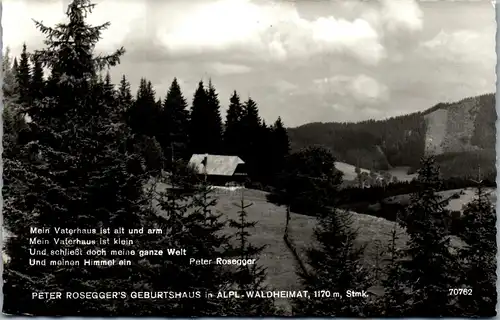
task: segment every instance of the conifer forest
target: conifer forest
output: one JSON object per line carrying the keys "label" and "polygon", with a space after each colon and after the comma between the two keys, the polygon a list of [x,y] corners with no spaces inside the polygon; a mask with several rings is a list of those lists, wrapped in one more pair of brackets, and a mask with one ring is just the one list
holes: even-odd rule
{"label": "conifer forest", "polygon": [[[159,92],[152,81],[142,75],[136,91],[129,75],[113,72],[127,55],[127,46],[102,54],[95,49],[110,24],[94,25],[88,21],[96,4],[89,0],[72,0],[67,7],[65,22],[53,25],[33,19],[32,27],[44,41],[41,48],[25,43],[19,56],[4,45],[2,62],[3,122],[3,314],[21,316],[149,316],[174,317],[231,316],[254,317],[492,317],[496,315],[497,247],[496,241],[495,94],[464,97],[463,101],[440,103],[427,110],[381,120],[350,122],[310,123],[290,128],[284,114],[271,120],[262,115],[262,104],[235,83],[231,96],[222,96],[214,79],[202,76],[194,92],[189,92],[178,78],[169,79],[169,91]],[[428,139],[442,113],[448,113],[449,130],[441,145]],[[470,130],[455,123],[472,123]]]}

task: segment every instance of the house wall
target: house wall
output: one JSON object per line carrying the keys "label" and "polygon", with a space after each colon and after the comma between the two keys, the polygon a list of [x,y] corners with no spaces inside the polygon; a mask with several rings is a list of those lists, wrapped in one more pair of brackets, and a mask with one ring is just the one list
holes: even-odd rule
{"label": "house wall", "polygon": [[[228,183],[242,183],[246,180],[246,176],[242,175],[241,176],[237,175],[233,176],[229,176],[211,175],[207,175],[207,180],[210,184],[220,186],[224,186]],[[204,175],[200,175],[202,180],[203,178],[204,180]]]}

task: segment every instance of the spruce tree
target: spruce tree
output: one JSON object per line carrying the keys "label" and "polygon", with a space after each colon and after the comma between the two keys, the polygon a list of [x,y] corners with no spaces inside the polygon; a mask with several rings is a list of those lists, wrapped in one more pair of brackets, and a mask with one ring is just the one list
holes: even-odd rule
{"label": "spruce tree", "polygon": [[24,105],[30,103],[30,87],[31,79],[29,59],[27,51],[26,44],[23,44],[23,47],[19,62],[19,66],[17,68],[17,72],[16,76],[19,89],[19,93],[20,103]]}
{"label": "spruce tree", "polygon": [[103,97],[105,101],[106,105],[112,106],[116,106],[117,102],[116,98],[116,94],[115,85],[112,83],[111,78],[109,71],[107,71],[104,80],[102,84],[103,93]]}
{"label": "spruce tree", "polygon": [[3,157],[8,157],[12,158],[19,153],[18,147],[19,137],[22,132],[26,127],[26,124],[23,115],[23,109],[19,103],[19,87],[17,83],[15,71],[13,68],[9,48],[7,48],[3,57],[2,65],[3,81],[2,87],[3,95],[3,112],[2,116],[3,122]]}
{"label": "spruce tree", "polygon": [[220,109],[220,102],[215,88],[211,80],[209,80],[208,86],[206,89],[207,103],[206,107],[207,117],[208,117],[206,121],[207,129],[206,133],[209,135],[208,140],[210,148],[210,153],[216,154],[220,154],[222,152],[223,140],[223,130],[221,114]]}
{"label": "spruce tree", "polygon": [[128,123],[134,132],[140,134],[150,137],[157,137],[159,132],[159,124],[160,126],[159,118],[161,114],[161,111],[158,106],[155,96],[155,91],[151,82],[144,78],[141,78],[135,101],[132,106],[128,111]]}
{"label": "spruce tree", "polygon": [[457,258],[450,252],[450,240],[447,222],[451,213],[446,208],[449,200],[443,198],[438,192],[441,186],[440,171],[433,157],[427,157],[422,160],[417,179],[418,189],[410,198],[410,203],[407,209],[406,215],[402,220],[402,224],[406,229],[409,236],[408,247],[406,251],[409,260],[404,262],[404,267],[407,271],[402,281],[410,289],[406,295],[407,303],[403,315],[408,316],[434,317],[439,316],[453,316],[454,302],[449,294],[448,289],[457,287],[458,263]]}
{"label": "spruce tree", "polygon": [[11,59],[10,50],[8,46],[3,55],[2,59],[2,63],[3,81],[2,88],[4,97],[8,96],[12,97],[18,92],[17,77],[16,72],[17,74],[16,68],[15,68]]}
{"label": "spruce tree", "polygon": [[273,128],[267,125],[268,124],[263,119],[255,137],[256,144],[255,145],[259,147],[254,151],[255,161],[255,169],[254,179],[258,181],[263,187],[271,185],[275,176],[275,161],[277,157],[275,153],[278,151],[274,142]]}
{"label": "spruce tree", "polygon": [[255,128],[260,125],[262,120],[259,115],[259,111],[257,105],[257,103],[251,98],[250,98],[245,102],[244,107],[244,112],[243,119],[245,123],[248,127]]}
{"label": "spruce tree", "polygon": [[112,122],[120,122],[124,120],[124,115],[119,104],[117,97],[117,93],[115,89],[115,85],[112,83],[111,78],[109,71],[107,71],[105,76],[103,79],[101,73],[96,80],[92,85],[93,94],[95,94],[96,101],[102,101],[109,108],[113,111],[112,115],[113,117]]}
{"label": "spruce tree", "polygon": [[17,80],[18,67],[19,68],[17,57],[13,60],[12,70]]}
{"label": "spruce tree", "polygon": [[246,297],[245,292],[250,291],[256,292],[270,290],[265,284],[267,276],[266,269],[259,265],[259,258],[266,246],[258,247],[252,244],[249,240],[250,235],[249,230],[253,228],[257,225],[256,221],[248,221],[246,209],[254,204],[245,202],[244,193],[242,189],[239,203],[235,204],[238,209],[238,219],[229,219],[229,226],[236,229],[233,239],[234,243],[231,255],[238,259],[246,260],[255,259],[254,264],[245,265],[241,265],[237,267],[233,275],[236,289],[238,290],[241,298],[236,300],[232,307],[232,311],[228,312],[228,315],[237,316],[276,316],[277,311],[274,304],[274,299],[258,299]]}
{"label": "spruce tree", "polygon": [[271,144],[272,146],[271,151],[272,171],[273,179],[272,183],[275,184],[276,183],[277,175],[283,171],[287,157],[290,153],[291,148],[290,143],[287,131],[280,117],[279,116],[271,128]]}
{"label": "spruce tree", "polygon": [[[362,265],[361,259],[363,255],[364,248],[357,247],[354,241],[358,234],[352,227],[352,215],[345,211],[331,211],[325,209],[318,225],[315,229],[314,238],[316,245],[307,252],[308,264],[312,269],[306,274],[300,269],[298,273],[306,290],[312,295],[309,299],[295,299],[293,307],[294,316],[339,317],[361,317],[366,316],[366,297],[347,297],[349,290],[360,292],[367,289],[371,286],[369,272]],[[314,292],[320,293],[315,297]],[[340,297],[334,295],[339,292]],[[325,294],[324,291],[331,292]]]}
{"label": "spruce tree", "polygon": [[53,98],[57,97],[58,91],[58,84],[61,75],[59,73],[56,69],[51,69],[46,84],[44,92],[44,96],[48,98]]}
{"label": "spruce tree", "polygon": [[[161,307],[146,300],[134,299],[127,295],[116,299],[32,299],[33,292],[111,292],[146,291],[151,275],[147,266],[159,258],[127,256],[132,265],[84,266],[83,259],[98,261],[103,258],[86,251],[100,249],[111,250],[124,248],[117,245],[99,242],[112,235],[99,233],[100,228],[110,228],[111,232],[118,228],[164,228],[156,215],[144,209],[143,174],[135,164],[141,159],[126,151],[125,144],[130,135],[126,126],[113,122],[115,109],[110,108],[93,93],[92,80],[100,69],[117,64],[125,50],[121,49],[108,56],[94,55],[93,50],[101,32],[110,24],[94,27],[86,24],[85,17],[94,5],[87,0],[75,0],[68,6],[67,15],[69,21],[50,28],[37,21],[36,26],[46,37],[46,48],[35,52],[34,57],[57,75],[60,81],[53,83],[54,95],[41,101],[35,101],[27,110],[37,128],[37,139],[21,150],[32,157],[5,160],[4,175],[9,181],[9,192],[4,203],[4,220],[6,228],[12,236],[7,239],[6,251],[10,259],[4,270],[4,297],[3,312],[16,315],[27,314],[38,316],[88,316],[151,315]],[[55,228],[98,230],[96,234],[81,233],[69,237],[89,241],[79,245],[56,243],[52,238],[64,238],[54,233]],[[155,247],[159,236],[140,235],[127,235],[134,242],[125,249],[139,250]],[[50,234],[36,234],[37,238],[49,241],[39,245],[30,244],[31,228],[50,228]],[[81,248],[81,255],[61,255],[51,251],[58,249],[71,250]],[[49,261],[79,261],[79,265],[67,264],[54,265]],[[46,254],[39,252],[32,256],[29,248],[46,249]],[[34,264],[32,259],[45,260],[47,265]]]}
{"label": "spruce tree", "polygon": [[243,151],[245,146],[241,144],[242,125],[241,123],[242,119],[244,110],[238,94],[235,90],[230,98],[230,103],[227,111],[225,124],[224,137],[224,149],[225,153],[229,155],[233,155],[242,156]]}
{"label": "spruce tree", "polygon": [[42,65],[39,61],[33,60],[32,63],[33,66],[31,70],[31,78],[30,89],[31,95],[34,100],[40,100],[43,98],[45,85],[44,73]]}
{"label": "spruce tree", "polygon": [[200,81],[194,95],[190,113],[189,134],[189,149],[191,154],[200,153],[210,153],[216,151],[211,148],[211,138],[212,134],[210,133],[211,125],[207,123],[212,120],[211,119],[207,111],[208,99],[207,91],[205,90],[204,83]]}
{"label": "spruce tree", "polygon": [[496,285],[497,277],[496,272],[497,266],[496,255],[497,251],[496,236],[496,222],[495,209],[492,204],[485,189],[480,182],[477,187],[475,199],[466,205],[463,212],[463,220],[465,228],[464,232],[461,234],[461,238],[467,243],[467,247],[461,250],[460,255],[463,261],[464,268],[463,277],[464,281],[463,286],[466,290],[459,297],[460,314],[456,316],[477,317],[492,317],[496,315],[497,294]]}
{"label": "spruce tree", "polygon": [[222,121],[220,111],[220,104],[218,99],[218,95],[211,81],[210,81],[207,89],[201,80],[195,92],[190,114],[189,133],[190,145],[189,149],[191,154],[196,153],[206,153],[217,154],[222,153]]}
{"label": "spruce tree", "polygon": [[[172,170],[171,174],[162,176],[159,181],[165,188],[157,193],[157,201],[166,219],[167,229],[171,247],[180,248],[186,248],[188,254],[183,256],[173,256],[163,260],[164,270],[160,273],[153,269],[152,272],[156,273],[158,281],[152,281],[152,287],[154,291],[203,292],[203,296],[198,299],[189,299],[179,300],[169,304],[171,309],[168,314],[172,316],[218,316],[225,315],[227,311],[227,302],[216,296],[218,292],[230,289],[233,281],[230,271],[214,262],[216,257],[226,257],[229,252],[229,237],[221,233],[225,225],[221,214],[215,213],[214,208],[216,201],[208,185],[203,182],[193,180],[194,174],[185,169],[182,163],[176,162]],[[212,259],[212,263],[199,265],[191,262],[190,259]],[[212,297],[205,296],[205,292],[213,294]]]}
{"label": "spruce tree", "polygon": [[384,294],[377,299],[374,303],[373,316],[381,317],[401,317],[405,316],[405,311],[408,307],[407,294],[408,290],[403,280],[405,271],[402,267],[402,261],[407,258],[404,254],[404,250],[398,247],[399,234],[398,233],[398,222],[394,222],[394,226],[391,231],[390,236],[390,240],[388,244],[387,253],[389,254],[388,263],[385,269],[385,277],[382,282],[382,285],[384,289]]}
{"label": "spruce tree", "polygon": [[108,69],[108,71],[107,71],[104,79],[103,86],[104,92],[109,99],[114,99],[116,94],[115,85],[112,83],[111,76]]}
{"label": "spruce tree", "polygon": [[273,130],[277,144],[277,146],[279,149],[281,156],[284,157],[288,155],[291,149],[290,142],[290,140],[288,136],[288,133],[282,121],[281,117],[278,117],[273,126]]}
{"label": "spruce tree", "polygon": [[126,114],[127,122],[134,134],[134,149],[144,157],[146,162],[146,167],[151,174],[158,174],[163,166],[163,159],[161,147],[159,142],[161,107],[156,99],[155,94],[156,94],[151,82],[144,78],[141,78],[136,97],[131,106],[127,109]]}
{"label": "spruce tree", "polygon": [[172,83],[163,102],[162,121],[162,129],[160,141],[165,155],[165,160],[169,167],[171,167],[176,159],[185,159],[190,156],[187,149],[188,147],[188,126],[189,114],[187,108],[187,103],[183,95],[177,79],[175,77]]}
{"label": "spruce tree", "polygon": [[241,124],[242,122],[242,129],[241,142],[245,147],[242,158],[246,163],[248,173],[251,178],[257,178],[259,171],[259,161],[261,157],[260,150],[259,150],[263,143],[261,139],[262,135],[262,119],[260,118],[258,108],[256,102],[250,97],[244,104],[243,114]]}
{"label": "spruce tree", "polygon": [[[295,316],[365,316],[365,298],[346,298],[347,290],[366,290],[371,285],[368,271],[362,267],[361,260],[364,249],[354,245],[357,233],[352,227],[352,215],[342,210],[336,210],[331,207],[336,196],[338,188],[342,182],[341,174],[335,169],[335,158],[328,150],[318,147],[309,147],[289,156],[279,186],[282,193],[278,195],[289,207],[298,208],[302,212],[319,217],[319,222],[314,234],[315,245],[307,252],[307,264],[311,270],[304,270],[300,269],[298,273],[306,290],[311,293],[316,292],[329,291],[331,295],[321,293],[308,299],[298,299],[294,301],[293,312]],[[335,297],[334,292],[340,293],[341,297]]]}
{"label": "spruce tree", "polygon": [[130,107],[133,101],[133,96],[132,96],[130,83],[127,79],[125,75],[122,75],[122,76],[118,90],[118,94],[119,100],[121,105],[127,105]]}
{"label": "spruce tree", "polygon": [[126,114],[133,104],[133,96],[131,92],[131,87],[125,75],[122,75],[119,86],[117,90],[117,93],[118,105],[123,109],[119,111],[124,114],[125,117],[127,115]]}

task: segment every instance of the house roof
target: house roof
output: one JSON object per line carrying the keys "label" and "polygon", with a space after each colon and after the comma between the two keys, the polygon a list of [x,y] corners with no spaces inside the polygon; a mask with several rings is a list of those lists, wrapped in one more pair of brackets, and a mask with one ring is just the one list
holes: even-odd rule
{"label": "house roof", "polygon": [[195,168],[200,174],[205,172],[202,162],[205,156],[207,158],[206,171],[207,175],[213,175],[232,176],[235,172],[236,169],[239,164],[244,164],[243,160],[237,156],[216,155],[206,154],[193,154],[188,164],[195,167]]}

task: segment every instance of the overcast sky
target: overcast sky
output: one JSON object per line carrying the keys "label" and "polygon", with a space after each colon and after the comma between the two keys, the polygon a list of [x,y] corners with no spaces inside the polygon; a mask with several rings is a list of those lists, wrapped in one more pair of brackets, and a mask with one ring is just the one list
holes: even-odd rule
{"label": "overcast sky", "polygon": [[[258,104],[264,119],[270,123],[280,115],[288,127],[316,121],[356,121],[372,118],[378,119],[426,109],[440,102],[459,100],[466,97],[495,91],[495,19],[494,8],[489,0],[447,1],[382,0],[378,1],[336,0],[218,0],[96,0],[97,7],[89,19],[94,25],[110,21],[112,26],[104,33],[97,50],[110,51],[123,45],[127,51],[120,66],[114,68],[111,73],[115,82],[125,73],[135,88],[142,76],[151,80],[159,96],[164,97],[173,77],[177,77],[189,102],[200,79],[207,80],[211,78],[219,92],[224,117],[230,94],[236,89],[244,100],[250,95]],[[32,50],[40,48],[43,38],[30,19],[37,19],[50,26],[62,20],[68,0],[3,0],[3,46],[9,46],[14,54],[19,54],[23,41]]]}

